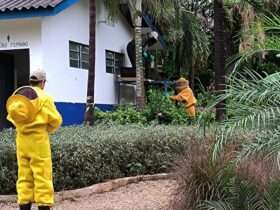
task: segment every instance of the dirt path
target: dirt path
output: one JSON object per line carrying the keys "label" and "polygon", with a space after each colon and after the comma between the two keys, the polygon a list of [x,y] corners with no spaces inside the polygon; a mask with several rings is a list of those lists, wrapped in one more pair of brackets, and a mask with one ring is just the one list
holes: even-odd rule
{"label": "dirt path", "polygon": [[[125,187],[120,188],[114,191],[101,194],[96,194],[88,197],[80,198],[76,200],[72,200],[62,201],[61,203],[57,203],[53,209],[56,210],[171,210],[167,207],[177,182],[173,180],[159,180],[157,181],[148,181],[142,182],[135,184],[131,184]],[[0,210],[7,210],[18,209],[16,204],[4,204],[6,205],[0,203]]]}

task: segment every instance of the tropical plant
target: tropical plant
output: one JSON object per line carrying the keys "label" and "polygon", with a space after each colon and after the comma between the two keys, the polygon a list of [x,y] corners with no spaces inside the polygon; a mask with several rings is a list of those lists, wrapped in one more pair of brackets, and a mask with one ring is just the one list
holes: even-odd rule
{"label": "tropical plant", "polygon": [[[265,39],[265,32],[262,26],[261,21],[264,15],[267,11],[263,8],[267,8],[273,4],[272,1],[244,0],[226,0],[220,1],[214,1],[214,17],[215,23],[214,27],[215,47],[215,81],[216,91],[221,92],[225,87],[225,64],[224,60],[232,57],[234,61],[239,60],[237,64],[242,61],[243,56],[241,55],[247,56],[247,54],[257,44],[263,43]],[[217,119],[220,121],[225,114],[224,104],[222,102],[217,105],[216,109],[217,115]],[[232,69],[236,69],[232,63],[234,62],[230,62],[226,69],[230,72]],[[258,58],[263,59],[265,56],[264,52],[258,54]],[[237,53],[241,53],[236,57],[232,55]],[[216,55],[217,51],[220,56]]]}
{"label": "tropical plant", "polygon": [[276,73],[269,76],[262,76],[256,73],[249,72],[245,75],[239,74],[230,78],[229,79],[230,83],[228,86],[228,90],[218,100],[228,100],[227,109],[232,116],[223,123],[222,129],[214,150],[215,153],[220,150],[222,146],[226,143],[227,137],[233,135],[236,131],[240,132],[243,131],[248,132],[248,130],[253,130],[257,135],[255,141],[245,143],[241,152],[242,157],[247,156],[255,152],[264,152],[270,155],[277,153],[280,149],[278,140],[279,136],[279,125],[278,127],[280,112],[279,101],[280,79],[280,74]]}
{"label": "tropical plant", "polygon": [[239,209],[246,210],[279,210],[280,208],[279,201],[280,185],[279,180],[272,182],[268,187],[267,191],[261,191],[257,189],[255,185],[250,182],[250,180],[243,180],[239,178],[234,178],[228,186],[229,196],[222,200],[211,200],[203,202],[200,206],[199,210],[241,210]]}
{"label": "tropical plant", "polygon": [[128,4],[130,11],[132,21],[134,28],[134,32],[136,63],[136,105],[139,110],[144,110],[145,100],[144,77],[143,61],[142,52],[143,52],[142,45],[142,17],[144,9],[141,7],[149,8],[149,11],[156,17],[163,9],[167,7],[171,4],[172,0],[125,0],[127,1],[119,0],[120,1],[114,0],[105,0],[104,2],[109,11],[109,18],[114,19],[119,13],[119,4],[124,2]]}
{"label": "tropical plant", "polygon": [[280,27],[280,17],[278,16],[272,15],[270,16],[264,16],[263,19],[262,24],[260,27],[259,23],[255,24],[254,30],[248,31],[253,34],[254,34],[256,30],[261,27],[267,35],[266,39],[265,39],[261,42],[256,42],[252,48],[245,51],[240,55],[239,55],[235,66],[238,67],[243,61],[256,54],[259,53],[266,51],[279,53],[280,51],[280,41],[279,37]]}
{"label": "tropical plant", "polygon": [[[248,70],[243,73],[233,73],[228,79],[228,83],[227,88],[209,107],[213,108],[218,103],[225,100],[227,103],[226,107],[228,114],[228,118],[222,123],[217,136],[217,141],[214,147],[214,157],[216,158],[218,153],[227,142],[229,136],[236,134],[236,132],[244,132],[253,131],[256,135],[254,141],[244,143],[243,148],[240,153],[239,160],[252,154],[258,152],[264,153],[270,156],[277,154],[280,150],[280,146],[278,141],[280,132],[279,131],[279,119],[280,111],[279,102],[280,76],[279,72],[269,75],[264,74],[262,75]],[[264,31],[268,34],[264,42],[256,45],[241,55],[236,65],[240,65],[241,62],[257,52],[270,51],[280,52],[280,40],[277,35],[280,30],[280,18],[272,15],[271,17],[264,17],[263,24]]]}
{"label": "tropical plant", "polygon": [[164,124],[186,124],[191,121],[190,120],[186,114],[186,111],[184,105],[180,104],[173,103],[169,98],[160,91],[158,90],[151,89],[148,91],[147,98],[147,105],[144,110],[143,114],[146,118],[148,122],[154,121],[155,120],[159,122],[157,123]]}
{"label": "tropical plant", "polygon": [[[149,14],[155,21],[164,35],[168,50],[165,52],[165,65],[169,63],[171,59],[172,64],[168,69],[168,71],[176,72],[177,77],[187,73],[187,68],[189,71],[189,79],[192,87],[194,84],[194,74],[195,70],[204,68],[207,63],[207,58],[209,54],[209,40],[204,25],[209,22],[208,17],[208,9],[211,4],[208,0],[201,0],[197,1],[193,0],[144,0],[138,1],[132,0],[123,1],[121,2],[127,2],[130,6],[130,10],[133,18],[137,17],[138,24],[142,23],[140,22],[143,12]],[[143,76],[141,68],[142,68],[141,59],[141,44],[140,28],[138,27],[137,31],[135,30],[135,43],[137,40],[136,48],[138,64],[136,66],[138,74],[137,75],[137,95],[141,103],[141,97],[144,95],[143,90]],[[109,10],[109,16],[114,18],[118,13],[119,6],[118,5],[121,1],[111,0],[104,0],[105,4]],[[142,9],[140,6],[140,2],[142,2]]]}
{"label": "tropical plant", "polygon": [[135,124],[146,124],[144,125],[153,124],[177,124],[175,125],[183,124],[187,124],[192,121],[187,117],[185,107],[182,105],[173,103],[168,97],[158,90],[150,89],[147,95],[147,102],[144,110],[140,112],[133,106],[120,106],[114,110],[110,112],[103,112],[97,109],[96,108],[95,115],[95,120],[103,124]]}
{"label": "tropical plant", "polygon": [[[214,58],[215,66],[215,90],[218,92],[222,92],[225,88],[225,42],[224,38],[225,34],[225,11],[224,7],[223,0],[214,0],[214,22],[215,52],[215,60]],[[219,122],[220,121],[224,119],[225,112],[224,105],[223,101],[219,101],[221,102],[217,103],[216,110],[216,118]]]}
{"label": "tropical plant", "polygon": [[102,112],[101,110],[97,109],[95,111],[95,119],[102,124],[118,124],[122,125],[129,124],[145,124],[147,123],[147,119],[146,118],[142,113],[142,112],[137,111],[134,106],[121,106],[116,109],[116,110],[109,112]]}
{"label": "tropical plant", "polygon": [[209,20],[211,20],[209,12],[212,4],[208,1],[180,0],[175,0],[172,7],[169,8],[166,12],[161,15],[161,18],[157,21],[166,38],[165,39],[168,45],[166,53],[167,58],[165,64],[173,63],[167,68],[172,68],[172,76],[176,77],[184,75],[188,75],[191,87],[194,88],[194,81],[195,73],[205,70],[208,63],[207,59],[209,55],[209,29],[210,25]]}

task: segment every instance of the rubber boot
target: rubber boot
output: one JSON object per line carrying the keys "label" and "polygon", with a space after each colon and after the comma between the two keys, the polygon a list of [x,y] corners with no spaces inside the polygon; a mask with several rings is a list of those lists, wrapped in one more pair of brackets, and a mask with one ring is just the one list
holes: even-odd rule
{"label": "rubber boot", "polygon": [[31,203],[22,205],[18,206],[20,207],[20,210],[31,210]]}
{"label": "rubber boot", "polygon": [[38,206],[38,210],[50,210],[50,207],[48,206]]}

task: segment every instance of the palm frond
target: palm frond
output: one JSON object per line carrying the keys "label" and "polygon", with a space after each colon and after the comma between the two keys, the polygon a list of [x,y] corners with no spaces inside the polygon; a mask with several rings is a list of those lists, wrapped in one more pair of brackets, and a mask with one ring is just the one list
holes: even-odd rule
{"label": "palm frond", "polygon": [[[228,82],[227,89],[217,97],[215,101],[207,107],[205,113],[209,112],[216,104],[222,101],[228,102],[226,106],[229,117],[219,126],[217,131],[216,142],[213,148],[213,157],[215,160],[225,144],[227,144],[230,137],[238,133],[245,133],[250,130],[254,130],[258,133],[273,131],[275,132],[280,121],[280,97],[279,93],[280,89],[280,72],[267,76],[262,76],[254,72],[247,71],[246,74],[237,73],[228,78]],[[253,147],[259,145],[259,141],[258,143],[247,146],[248,150],[244,150],[244,154],[248,155],[250,150],[252,151],[260,151]],[[276,144],[269,150],[274,154],[280,149],[278,144]],[[265,146],[271,145],[274,141]]]}
{"label": "palm frond", "polygon": [[108,17],[111,21],[115,21],[116,19],[120,13],[119,4],[120,6],[120,1],[118,0],[103,0],[105,8],[108,10]]}
{"label": "palm frond", "polygon": [[[280,40],[279,36],[280,28],[280,17],[276,15],[271,14],[270,16],[265,16],[261,18],[261,23],[259,19],[251,28],[250,28],[245,32],[247,37],[249,36],[252,41],[252,46],[248,47],[247,48],[246,50],[238,55],[233,56],[229,61],[230,62],[229,64],[235,63],[234,71],[235,70],[237,70],[240,66],[243,63],[248,59],[255,55],[259,53],[268,52],[274,52],[279,53],[280,51]],[[266,33],[267,35],[266,37],[258,38],[259,33]]]}
{"label": "palm frond", "polygon": [[280,136],[280,129],[278,126],[277,128],[267,131],[260,132],[256,137],[254,141],[248,142],[242,145],[242,148],[236,159],[239,162],[250,157],[250,156],[257,155],[261,155],[265,158],[271,158],[279,153],[280,149],[280,140],[279,142]]}
{"label": "palm frond", "polygon": [[235,210],[232,205],[228,202],[222,201],[207,201],[203,202],[199,208],[202,210]]}
{"label": "palm frond", "polygon": [[264,29],[265,31],[269,31],[273,30],[273,32],[278,31],[280,31],[280,16],[279,16],[272,14],[270,15],[272,16],[265,16],[263,17]]}

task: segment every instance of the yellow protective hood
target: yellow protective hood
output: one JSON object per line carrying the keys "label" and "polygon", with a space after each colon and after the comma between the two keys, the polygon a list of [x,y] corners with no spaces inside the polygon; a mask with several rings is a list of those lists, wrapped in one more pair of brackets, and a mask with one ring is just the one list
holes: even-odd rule
{"label": "yellow protective hood", "polygon": [[[6,107],[8,114],[8,120],[12,122],[15,125],[19,123],[28,123],[32,122],[35,118],[36,115],[40,109],[39,100],[35,90],[31,87],[30,86],[26,86],[18,89],[14,92],[12,96],[8,98],[6,105]],[[32,98],[31,96],[30,98],[31,94],[24,94],[24,92],[30,93],[31,92],[32,94]]]}
{"label": "yellow protective hood", "polygon": [[179,91],[183,91],[181,90],[185,89],[189,87],[189,81],[182,77],[176,81],[176,90]]}

